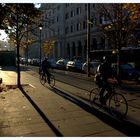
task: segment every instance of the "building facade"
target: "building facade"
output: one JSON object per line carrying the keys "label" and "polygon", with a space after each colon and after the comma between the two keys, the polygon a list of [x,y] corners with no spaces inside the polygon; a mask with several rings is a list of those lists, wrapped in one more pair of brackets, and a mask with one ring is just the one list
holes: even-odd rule
{"label": "building facade", "polygon": [[[39,29],[34,31],[38,34],[38,35],[35,40],[38,40],[33,44],[35,45],[30,47],[31,52],[29,53],[34,57],[39,58],[40,47],[42,44],[42,48],[44,42],[50,40],[55,40],[55,44],[53,48],[53,50],[50,55],[49,53],[49,58],[51,58],[57,61],[59,59],[63,58],[67,59],[72,60],[75,58],[81,58],[82,62],[86,61],[87,53],[87,21],[88,23],[87,16],[88,4],[86,3],[52,3],[54,4],[50,3],[45,4],[45,3],[41,5],[42,14],[41,18],[37,23],[37,24],[41,23],[43,26],[43,28],[41,32],[41,43],[40,45],[39,33]],[[94,3],[90,3],[90,54],[90,58],[95,60],[98,54],[101,56],[106,52],[108,52],[108,50],[112,51],[111,49],[114,47],[115,43],[112,43],[111,40],[113,37],[111,31],[115,32],[117,30],[109,30],[110,32],[110,38],[101,32],[98,27],[99,25],[103,26],[109,24],[110,24],[108,19],[107,18],[102,16],[102,11],[100,12],[98,11],[98,7],[99,5]],[[46,55],[42,53],[42,58]],[[104,6],[109,6],[109,3]],[[139,27],[137,31],[139,32]]]}
{"label": "building facade", "polygon": [[[55,39],[55,46],[52,53],[50,57],[51,57],[56,60],[60,59],[61,58],[66,58],[71,60],[76,57],[80,57],[84,62],[86,60],[87,46],[87,11],[88,5],[86,4],[82,4],[78,3],[78,4],[74,3],[74,4],[67,3],[65,4],[59,3],[57,4],[43,4],[41,9],[43,10],[43,14],[42,18],[44,26],[43,32],[42,35],[43,40]],[[91,30],[90,32],[91,36],[90,49],[91,51],[99,49],[103,49],[107,48],[107,41],[103,35],[98,29],[97,27],[92,24],[91,25]],[[91,18],[91,22],[100,22],[100,16],[96,11],[96,4],[90,4],[90,6],[91,12],[90,10]]]}

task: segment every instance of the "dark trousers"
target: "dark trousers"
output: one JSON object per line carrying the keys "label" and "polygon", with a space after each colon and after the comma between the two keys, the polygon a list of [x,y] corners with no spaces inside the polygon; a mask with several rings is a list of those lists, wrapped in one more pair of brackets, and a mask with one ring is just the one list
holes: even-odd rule
{"label": "dark trousers", "polygon": [[46,73],[48,82],[50,85],[50,72],[46,69],[44,70],[43,71],[44,76]]}
{"label": "dark trousers", "polygon": [[[102,82],[102,86],[100,87],[102,87],[100,93],[100,100],[103,101],[107,100],[111,95],[112,93],[112,89],[110,85],[107,80],[103,80]],[[107,91],[107,95],[104,95],[105,91]]]}

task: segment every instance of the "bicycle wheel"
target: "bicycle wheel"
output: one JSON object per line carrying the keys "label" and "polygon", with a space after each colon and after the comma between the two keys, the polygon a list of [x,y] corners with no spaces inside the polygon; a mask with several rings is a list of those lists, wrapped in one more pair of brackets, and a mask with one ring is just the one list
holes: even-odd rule
{"label": "bicycle wheel", "polygon": [[51,74],[50,79],[50,84],[49,85],[53,88],[55,85],[55,79],[54,75]]}
{"label": "bicycle wheel", "polygon": [[116,93],[114,95],[113,93],[109,99],[109,107],[112,115],[119,119],[121,119],[125,118],[125,117],[127,114],[128,109],[128,105],[126,100],[124,96],[122,94]]}
{"label": "bicycle wheel", "polygon": [[93,88],[90,92],[90,103],[91,107],[92,107],[98,110],[102,107],[101,106],[99,99],[100,98],[99,93],[100,92],[99,88]]}
{"label": "bicycle wheel", "polygon": [[46,76],[42,73],[40,73],[39,80],[40,78],[40,83],[43,85],[45,85],[46,81]]}

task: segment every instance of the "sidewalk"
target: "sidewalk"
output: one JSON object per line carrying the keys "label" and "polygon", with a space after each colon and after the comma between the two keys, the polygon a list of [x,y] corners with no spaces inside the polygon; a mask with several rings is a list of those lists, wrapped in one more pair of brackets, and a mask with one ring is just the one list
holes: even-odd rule
{"label": "sidewalk", "polygon": [[[94,112],[90,111],[91,110],[87,111],[68,99],[68,97],[63,98],[57,90],[55,91],[49,88],[44,87],[39,83],[38,78],[28,74],[22,70],[21,75],[21,82],[23,86],[29,84],[33,86],[24,86],[22,91],[17,88],[4,91],[0,93],[0,110],[1,108],[0,117],[0,136],[44,136],[48,137],[57,136],[71,136],[75,137],[80,136],[118,136],[129,136],[129,132],[125,131],[121,123],[115,124],[115,121],[113,119],[109,118],[103,113],[97,112],[94,109]],[[2,70],[1,73],[3,80],[4,85],[16,85],[16,72],[11,68],[9,72],[8,68],[7,70]],[[88,106],[87,109],[88,110]]]}

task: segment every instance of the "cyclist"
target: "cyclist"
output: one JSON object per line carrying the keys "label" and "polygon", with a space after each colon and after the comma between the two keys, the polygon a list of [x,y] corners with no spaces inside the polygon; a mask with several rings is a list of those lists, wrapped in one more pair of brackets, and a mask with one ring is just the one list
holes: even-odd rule
{"label": "cyclist", "polygon": [[49,62],[47,57],[45,57],[45,58],[42,62],[41,66],[43,73],[44,76],[46,73],[48,82],[50,85],[50,75],[49,68],[51,67],[50,62]]}
{"label": "cyclist", "polygon": [[[101,104],[106,105],[106,100],[111,96],[112,90],[111,86],[108,80],[110,78],[115,78],[119,84],[120,82],[117,76],[114,72],[112,68],[111,67],[111,56],[104,56],[103,59],[103,63],[100,64],[97,68],[97,73],[98,79],[97,77],[98,83],[97,81],[98,86],[102,89],[101,90],[99,94],[100,96],[100,100]],[[105,96],[104,93],[106,89],[107,93]]]}

